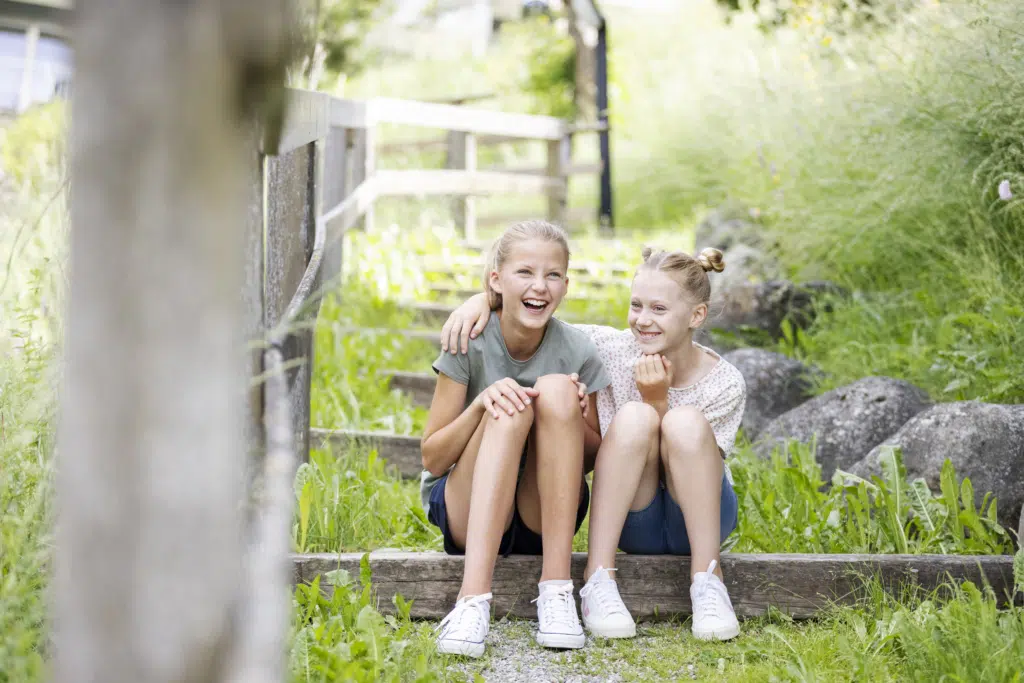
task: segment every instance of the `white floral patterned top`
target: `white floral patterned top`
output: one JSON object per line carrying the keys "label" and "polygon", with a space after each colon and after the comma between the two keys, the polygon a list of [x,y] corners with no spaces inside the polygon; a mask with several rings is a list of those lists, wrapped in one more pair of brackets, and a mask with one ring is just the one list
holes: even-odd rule
{"label": "white floral patterned top", "polygon": [[[689,404],[700,409],[712,427],[718,445],[725,456],[734,451],[736,435],[741,422],[746,400],[746,387],[742,374],[731,364],[712,350],[694,342],[696,346],[718,358],[718,363],[706,376],[686,387],[670,388],[668,399],[669,409]],[[598,392],[597,403],[601,435],[605,435],[618,408],[631,401],[641,402],[642,398],[635,384],[633,365],[642,352],[630,329],[621,330],[606,326],[581,324],[574,326],[588,334],[595,343],[600,357],[611,379],[611,384]],[[725,468],[727,478],[732,484],[732,476],[727,464]]]}

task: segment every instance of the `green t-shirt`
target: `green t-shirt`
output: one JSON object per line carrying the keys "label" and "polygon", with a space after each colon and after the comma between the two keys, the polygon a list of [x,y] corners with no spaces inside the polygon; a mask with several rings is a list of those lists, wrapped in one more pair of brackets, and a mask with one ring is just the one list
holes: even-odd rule
{"label": "green t-shirt", "polygon": [[[600,359],[595,344],[585,332],[554,318],[549,321],[543,338],[535,353],[525,361],[514,360],[509,354],[502,334],[498,312],[492,312],[488,323],[478,338],[469,340],[468,354],[442,352],[432,366],[435,372],[444,374],[456,382],[467,386],[464,409],[470,405],[481,392],[496,381],[508,377],[525,387],[533,387],[538,378],[550,374],[567,374],[578,373],[580,379],[587,387],[588,393],[594,393],[608,386],[611,380]],[[421,502],[427,507],[431,490],[439,479],[424,469],[421,476]]]}

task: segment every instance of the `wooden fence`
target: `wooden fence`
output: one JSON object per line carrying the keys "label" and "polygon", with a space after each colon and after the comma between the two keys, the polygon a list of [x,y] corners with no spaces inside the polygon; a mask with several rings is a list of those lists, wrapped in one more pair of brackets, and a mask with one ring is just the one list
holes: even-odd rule
{"label": "wooden fence", "polygon": [[[572,172],[571,137],[585,131],[600,131],[601,126],[579,127],[558,118],[475,109],[454,105],[380,98],[363,101],[335,98],[323,93],[292,90],[286,120],[275,150],[263,143],[253,157],[246,249],[246,331],[249,339],[265,340],[266,346],[252,357],[253,386],[251,390],[249,440],[253,450],[306,455],[309,449],[309,414],[313,329],[322,289],[341,276],[343,235],[355,226],[373,229],[375,201],[382,197],[452,196],[458,203],[457,221],[470,239],[476,227],[474,197],[497,194],[541,194],[547,198],[547,218],[563,224],[568,217],[567,196],[568,177]],[[384,170],[376,167],[378,125],[393,124],[439,129],[447,133],[452,168],[421,170]],[[547,146],[547,166],[542,169],[495,170],[477,168],[477,141],[483,137],[544,142]]]}

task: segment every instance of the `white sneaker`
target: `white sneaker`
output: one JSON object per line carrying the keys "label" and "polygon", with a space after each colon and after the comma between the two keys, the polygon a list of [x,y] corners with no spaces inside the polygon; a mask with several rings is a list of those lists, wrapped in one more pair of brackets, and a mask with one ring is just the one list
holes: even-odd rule
{"label": "white sneaker", "polygon": [[573,586],[571,582],[559,586],[547,585],[540,589],[540,594],[533,602],[537,602],[538,618],[538,631],[536,637],[537,643],[544,647],[570,649],[582,648],[585,643],[585,636],[580,624],[573,595]]}
{"label": "white sneaker", "polygon": [[609,576],[609,571],[600,566],[581,590],[583,623],[593,635],[608,638],[629,638],[636,636],[636,625],[624,604],[618,591],[616,581]]}
{"label": "white sneaker", "polygon": [[695,637],[702,640],[729,640],[739,635],[739,625],[725,585],[713,572],[718,561],[712,560],[706,572],[699,572],[694,576],[690,591],[693,613],[692,632]]}
{"label": "white sneaker", "polygon": [[462,597],[453,609],[441,622],[438,627],[437,650],[442,653],[464,655],[476,658],[482,656],[485,648],[484,640],[489,630],[491,592],[482,595]]}

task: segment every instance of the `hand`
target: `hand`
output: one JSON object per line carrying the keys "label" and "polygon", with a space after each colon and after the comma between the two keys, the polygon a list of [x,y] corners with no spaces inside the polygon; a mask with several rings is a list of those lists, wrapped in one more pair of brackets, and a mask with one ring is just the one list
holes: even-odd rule
{"label": "hand", "polygon": [[510,416],[514,415],[516,407],[520,411],[525,411],[526,408],[539,393],[536,389],[523,387],[510,378],[505,378],[495,382],[478,395],[475,401],[496,419],[499,417],[499,409],[504,410]]}
{"label": "hand", "polygon": [[645,403],[653,404],[667,401],[668,391],[672,384],[673,372],[671,362],[659,354],[648,355],[644,354],[634,364],[634,378],[640,394]]}
{"label": "hand", "polygon": [[589,412],[589,402],[587,392],[587,385],[579,380],[579,377],[577,373],[573,373],[568,377],[577,385],[578,391],[578,396],[580,400],[580,406],[582,410],[583,417],[587,417]]}
{"label": "hand", "polygon": [[475,339],[484,329],[489,319],[491,311],[486,293],[480,293],[470,298],[451,313],[442,329],[440,338],[442,352],[450,350],[453,355],[457,354],[460,348],[463,354],[468,354],[468,343],[470,338]]}

